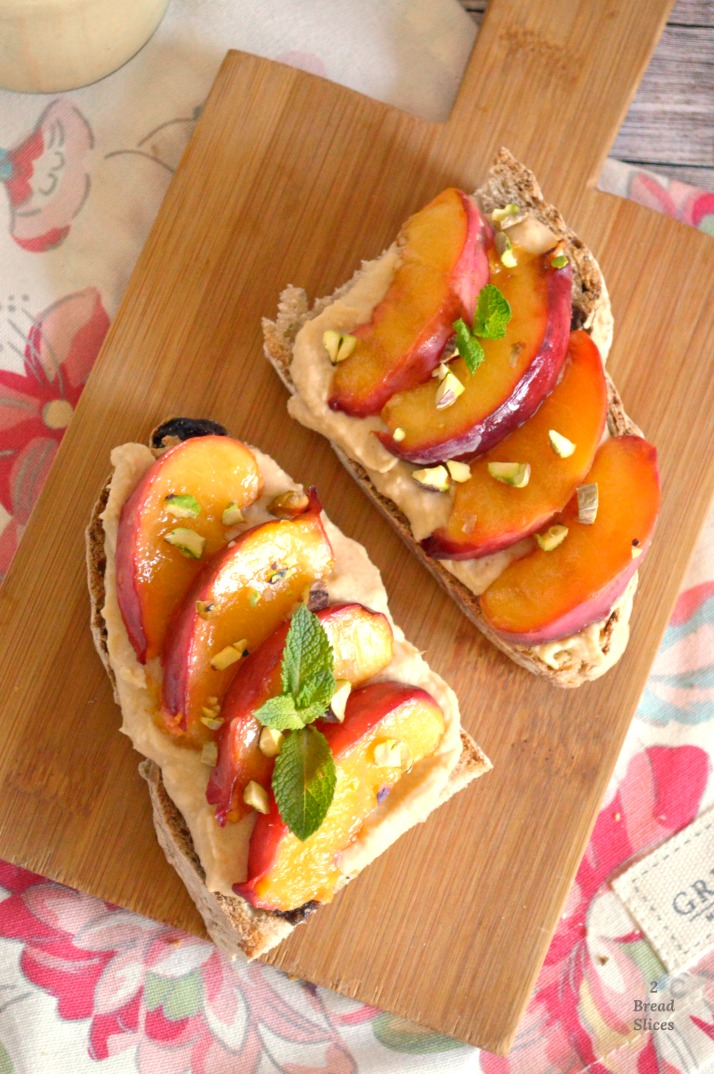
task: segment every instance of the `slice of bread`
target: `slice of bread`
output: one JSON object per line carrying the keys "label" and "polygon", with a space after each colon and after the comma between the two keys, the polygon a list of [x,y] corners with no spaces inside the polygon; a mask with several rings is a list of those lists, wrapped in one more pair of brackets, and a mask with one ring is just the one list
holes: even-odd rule
{"label": "slice of bread", "polygon": [[[393,501],[378,491],[372,474],[341,445],[331,442],[338,459],[422,563],[471,620],[500,649],[520,665],[562,687],[576,687],[603,674],[620,658],[629,638],[629,620],[637,579],[636,574],[608,617],[569,639],[538,646],[513,645],[500,638],[490,627],[481,612],[477,594],[447,569],[444,561],[428,557],[414,537],[410,523]],[[595,342],[605,363],[612,342],[613,322],[609,298],[601,271],[592,254],[566,224],[557,209],[544,200],[534,174],[504,149],[500,150],[485,182],[473,195],[486,215],[513,202],[522,209],[515,222],[526,216],[533,217],[566,243],[566,253],[573,266],[573,307],[571,328],[587,330]],[[328,297],[317,299],[311,306],[305,291],[289,285],[280,296],[276,320],[263,320],[265,354],[291,395],[297,392],[291,373],[295,341],[302,327],[348,293],[376,263],[364,263],[353,278]],[[608,435],[642,434],[627,415],[612,379],[606,375],[608,387]]]}
{"label": "slice of bread", "polygon": [[[281,913],[255,908],[242,898],[210,890],[205,883],[206,876],[184,817],[166,790],[160,766],[148,758],[138,768],[148,785],[158,841],[167,859],[181,878],[203,919],[208,933],[217,946],[233,956],[258,957],[276,945],[317,908],[317,904],[310,903],[293,911]],[[111,618],[104,614],[107,598],[106,578],[109,549],[102,517],[108,502],[111,486],[111,476],[95,505],[86,535],[86,556],[91,608],[91,627],[95,645],[112,684],[116,703],[121,705],[118,671],[110,655],[109,633]],[[491,768],[490,762],[469,735],[461,729],[461,753],[433,809]],[[152,436],[150,445],[156,456],[179,440],[208,432],[225,431],[211,423],[211,427],[184,419],[173,419],[159,427]],[[420,816],[402,826],[399,835],[424,818]]]}

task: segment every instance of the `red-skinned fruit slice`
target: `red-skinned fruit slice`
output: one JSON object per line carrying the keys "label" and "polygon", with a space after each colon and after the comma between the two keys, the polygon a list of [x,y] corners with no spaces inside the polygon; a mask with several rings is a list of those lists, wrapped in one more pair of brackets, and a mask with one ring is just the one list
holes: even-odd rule
{"label": "red-skinned fruit slice", "polygon": [[[448,524],[421,542],[426,553],[434,558],[467,559],[490,555],[543,528],[556,513],[562,510],[590,469],[603,431],[607,414],[607,387],[599,352],[587,333],[579,331],[571,334],[567,362],[560,381],[531,418],[499,443],[497,447],[471,462],[471,479],[455,486],[454,500]],[[490,462],[516,462],[530,465],[530,481],[524,488],[515,488],[494,479],[487,469]],[[570,441],[575,450],[567,457],[559,457],[551,446],[549,434],[552,429]]]}
{"label": "red-skinned fruit slice", "polygon": [[[311,583],[330,574],[333,564],[332,550],[320,517],[320,503],[312,489],[308,509],[296,519],[266,522],[242,533],[232,546],[216,557],[196,580],[171,627],[163,653],[162,726],[186,744],[196,747],[216,734],[201,721],[220,711],[224,696],[240,664],[239,652],[256,648],[289,616]],[[227,665],[216,669],[211,662]],[[236,659],[228,650],[236,648]]]}
{"label": "red-skinned fruit slice", "polygon": [[329,402],[331,408],[356,416],[377,415],[391,395],[424,381],[436,366],[447,342],[453,334],[452,322],[460,317],[472,318],[478,293],[488,281],[488,261],[485,250],[492,240],[491,227],[483,218],[473,200],[455,188],[448,188],[406,222],[400,235],[401,260],[386,295],[375,309],[369,322],[353,330],[358,342],[352,354],[335,368]]}
{"label": "red-skinned fruit slice", "polygon": [[[376,434],[390,452],[408,461],[426,466],[447,459],[470,459],[489,450],[532,415],[555,384],[565,360],[571,319],[571,267],[553,268],[552,254],[534,255],[513,244],[518,261],[516,268],[504,268],[493,251],[489,255],[491,266],[491,283],[499,288],[511,306],[512,316],[502,340],[481,339],[486,359],[470,374],[462,357],[449,362],[449,369],[465,388],[452,405],[442,409],[436,407],[437,384],[433,381],[392,396],[381,413],[390,433]],[[402,429],[402,440],[394,440],[394,430]]]}
{"label": "red-skinned fruit slice", "polygon": [[[275,760],[268,757],[259,750],[260,726],[253,713],[268,699],[281,693],[281,665],[289,623],[284,623],[256,650],[245,659],[225,698],[221,713],[225,722],[218,735],[218,762],[211,775],[207,790],[207,801],[216,807],[216,817],[221,826],[226,820],[234,821],[251,811],[242,799],[245,788],[251,780],[268,789]],[[392,629],[385,615],[356,604],[331,605],[316,614],[326,632],[334,653],[334,675],[337,680],[346,680],[356,687],[381,671],[391,662],[393,651]]]}
{"label": "red-skinned fruit slice", "polygon": [[[160,654],[167,626],[189,588],[210,557],[225,546],[228,527],[222,521],[224,511],[232,502],[239,511],[254,502],[260,493],[262,481],[256,460],[248,448],[229,437],[211,435],[189,439],[166,451],[145,474],[125,503],[120,517],[116,554],[117,598],[127,633],[141,663]],[[206,542],[198,559],[186,555],[165,539],[178,528],[187,528]],[[188,508],[182,505],[187,495],[197,502]],[[200,512],[193,516],[197,504]]]}
{"label": "red-skinned fruit slice", "polygon": [[598,485],[598,511],[594,522],[588,526],[578,521],[578,497],[573,497],[557,521],[569,529],[564,541],[551,551],[537,550],[510,565],[480,597],[481,610],[490,626],[506,640],[514,644],[533,645],[565,638],[606,617],[625,589],[650,544],[660,505],[660,494],[656,449],[640,437],[628,436],[606,441],[600,448],[585,483]]}
{"label": "red-skinned fruit slice", "polygon": [[[340,874],[336,866],[336,856],[356,838],[364,822],[409,766],[434,752],[443,734],[443,714],[433,698],[422,689],[393,682],[381,682],[367,685],[353,691],[348,700],[344,723],[332,724],[320,721],[315,725],[327,738],[335,760],[337,775],[335,796],[321,827],[303,843],[292,834],[282,820],[272,794],[269,814],[258,816],[249,847],[248,880],[234,886],[234,891],[255,906],[267,909],[287,911],[314,900],[323,903],[332,900]],[[376,764],[375,746],[388,743],[404,743],[408,752],[397,764],[398,749],[393,750],[395,764]]]}

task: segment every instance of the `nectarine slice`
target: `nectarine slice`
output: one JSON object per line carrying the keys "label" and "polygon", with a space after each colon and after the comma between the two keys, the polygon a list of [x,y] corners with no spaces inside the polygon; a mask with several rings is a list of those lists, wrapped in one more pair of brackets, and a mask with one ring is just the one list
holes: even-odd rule
{"label": "nectarine slice", "polygon": [[329,574],[333,565],[332,550],[321,521],[319,502],[313,490],[309,509],[296,519],[267,522],[244,532],[210,563],[194,583],[169,631],[163,653],[162,724],[187,744],[197,746],[215,734],[201,719],[212,720],[211,711],[218,715],[224,697],[246,650],[251,651],[263,642],[293,610],[312,582]]}
{"label": "nectarine slice", "polygon": [[[602,435],[607,413],[607,387],[599,352],[587,333],[580,331],[571,334],[566,365],[560,381],[530,418],[489,452],[470,463],[470,480],[455,486],[454,500],[447,526],[436,531],[421,542],[425,552],[436,558],[465,559],[489,555],[542,528],[568,501],[589,470]],[[488,469],[489,462],[510,462],[530,465],[530,480],[524,488],[515,488],[493,479]],[[575,447],[567,457],[560,457],[550,444],[549,434],[553,430]]]}
{"label": "nectarine slice", "polygon": [[[489,253],[492,284],[498,287],[511,306],[512,316],[503,339],[480,339],[486,359],[470,374],[463,357],[450,361],[449,370],[465,388],[452,405],[437,410],[436,402],[437,384],[433,379],[412,389],[394,394],[381,411],[389,432],[376,434],[389,451],[405,460],[424,465],[450,459],[470,459],[493,448],[504,437],[531,416],[556,383],[566,355],[571,318],[571,266],[553,267],[551,254],[535,255],[514,244],[518,261],[515,268],[504,267],[492,249]],[[399,428],[401,440],[393,438]]]}
{"label": "nectarine slice", "polygon": [[[261,753],[258,745],[261,728],[253,713],[269,698],[281,693],[281,663],[289,626],[286,622],[244,660],[224,700],[221,713],[224,723],[218,734],[218,759],[207,788],[207,801],[216,807],[218,824],[237,820],[251,810],[242,800],[245,787],[251,779],[268,789],[275,760]],[[359,685],[380,672],[391,662],[393,651],[393,636],[391,626],[386,616],[356,603],[333,605],[316,612],[334,651],[334,678]]]}
{"label": "nectarine slice", "polygon": [[453,331],[452,322],[462,316],[472,318],[478,292],[488,280],[488,264],[485,249],[491,238],[491,228],[481,215],[475,203],[459,190],[450,187],[406,222],[400,235],[401,261],[385,296],[375,309],[369,322],[353,330],[358,342],[350,355],[335,368],[329,406],[355,416],[377,415],[390,395],[419,383],[429,377]]}
{"label": "nectarine slice", "polygon": [[[423,689],[392,682],[380,682],[366,685],[352,692],[348,701],[344,723],[331,724],[320,721],[315,724],[328,740],[336,764],[337,780],[333,801],[320,828],[305,841],[300,841],[284,824],[271,794],[270,813],[259,816],[250,841],[247,882],[234,885],[234,890],[256,906],[283,911],[294,909],[314,900],[323,903],[331,901],[340,875],[336,863],[337,855],[358,837],[364,822],[379,805],[408,768],[435,750],[443,733],[443,714],[434,699]],[[385,764],[378,751],[381,745],[394,762]],[[391,744],[405,746],[403,752]]]}
{"label": "nectarine slice", "polygon": [[[168,624],[177,607],[207,560],[226,544],[228,527],[222,521],[225,510],[232,502],[238,511],[253,503],[260,493],[262,481],[256,460],[248,448],[229,437],[211,435],[187,439],[165,452],[147,472],[125,503],[120,518],[116,554],[117,601],[129,637],[141,663],[160,654]],[[191,530],[203,543],[199,559],[186,554],[168,540],[175,530]]]}
{"label": "nectarine slice", "polygon": [[598,485],[598,509],[594,523],[587,525],[578,521],[578,496],[573,497],[557,521],[569,529],[566,538],[550,552],[539,548],[511,565],[492,583],[480,598],[481,611],[498,634],[513,644],[533,645],[566,637],[607,616],[641,562],[641,556],[650,544],[661,500],[655,447],[639,437],[627,436],[606,441],[600,448],[585,483]]}

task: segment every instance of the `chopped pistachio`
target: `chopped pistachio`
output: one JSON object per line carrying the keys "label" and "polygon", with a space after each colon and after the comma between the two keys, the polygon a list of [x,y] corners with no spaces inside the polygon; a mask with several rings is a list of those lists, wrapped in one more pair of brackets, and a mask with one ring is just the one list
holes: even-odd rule
{"label": "chopped pistachio", "polygon": [[559,458],[567,458],[571,456],[576,449],[576,445],[566,437],[551,428],[548,432],[549,441],[552,449]]}
{"label": "chopped pistachio", "polygon": [[565,539],[568,533],[568,527],[559,524],[555,524],[547,529],[543,534],[535,534],[536,542],[543,551],[551,551],[558,547]]}
{"label": "chopped pistachio", "polygon": [[209,704],[202,706],[201,710],[203,714],[206,718],[216,718],[220,713],[220,708],[217,703],[216,705],[211,704],[209,699]]}
{"label": "chopped pistachio", "polygon": [[631,547],[631,558],[636,559],[640,557],[643,553],[643,549],[633,544]]}
{"label": "chopped pistachio", "polygon": [[251,607],[255,607],[261,599],[261,595],[259,591],[252,588],[249,593],[249,603]]}
{"label": "chopped pistachio", "polygon": [[454,404],[456,400],[464,391],[464,387],[460,380],[452,372],[448,372],[437,388],[436,397],[436,409],[444,409]]}
{"label": "chopped pistachio", "polygon": [[419,484],[426,488],[437,491],[447,491],[450,481],[448,472],[445,466],[441,464],[434,467],[418,470],[412,472],[412,478]]}
{"label": "chopped pistachio", "polygon": [[489,462],[487,466],[490,476],[499,481],[515,488],[522,488],[528,485],[530,477],[531,468],[530,464],[526,464],[515,462]]}
{"label": "chopped pistachio", "polygon": [[259,750],[266,756],[270,758],[276,757],[280,752],[282,747],[284,736],[280,730],[266,726],[261,729],[259,740]]}
{"label": "chopped pistachio", "polygon": [[206,619],[210,617],[215,611],[217,606],[215,602],[197,600],[195,604],[195,609],[197,613],[201,618]]}
{"label": "chopped pistachio", "polygon": [[408,768],[411,762],[411,756],[408,745],[402,741],[394,739],[386,739],[376,744],[373,753],[374,764],[378,767],[394,767],[402,769]]}
{"label": "chopped pistachio", "polygon": [[225,722],[223,718],[216,716],[201,716],[201,723],[211,730],[218,730],[223,724]]}
{"label": "chopped pistachio", "polygon": [[445,377],[449,374],[449,370],[448,365],[445,361],[441,361],[431,374],[432,378],[436,378],[440,381],[443,381]]}
{"label": "chopped pistachio", "polygon": [[164,501],[167,512],[177,518],[190,518],[197,517],[201,510],[199,502],[191,494],[170,494],[165,497]]}
{"label": "chopped pistachio", "polygon": [[175,547],[186,557],[198,560],[201,559],[205,545],[205,538],[193,530],[185,528],[179,527],[164,536],[165,541]]}
{"label": "chopped pistachio", "polygon": [[460,379],[452,373],[447,373],[446,377],[444,377],[436,391],[436,410],[445,410],[449,406],[453,406],[457,399],[464,391],[464,387]]}
{"label": "chopped pistachio", "polygon": [[282,519],[292,519],[304,513],[309,504],[309,497],[305,492],[296,490],[288,490],[273,497],[267,506],[267,511],[275,517]]}
{"label": "chopped pistachio", "polygon": [[351,335],[339,333],[335,330],[330,329],[323,332],[323,343],[333,364],[337,364],[350,356],[354,350],[357,343],[357,337]]}
{"label": "chopped pistachio", "polygon": [[274,585],[283,579],[288,578],[297,573],[297,566],[291,566],[289,567],[275,567],[268,576],[268,583]]}
{"label": "chopped pistachio", "polygon": [[269,813],[269,799],[267,791],[256,781],[251,780],[246,786],[243,793],[243,801],[250,807],[263,814]]}
{"label": "chopped pistachio", "polygon": [[511,216],[518,215],[520,212],[520,206],[514,203],[509,203],[503,207],[493,210],[491,214],[491,220],[495,223],[499,224]]}
{"label": "chopped pistachio", "polygon": [[563,253],[559,253],[551,258],[551,266],[556,269],[560,269],[565,267],[568,263],[568,257]]}
{"label": "chopped pistachio", "polygon": [[224,670],[239,660],[243,655],[246,644],[245,640],[232,645],[228,645],[213,656],[210,660],[210,665],[213,670]]}
{"label": "chopped pistachio", "polygon": [[518,263],[511,240],[506,232],[501,231],[497,233],[494,240],[496,249],[502,264],[508,268],[515,268]]}
{"label": "chopped pistachio", "polygon": [[339,723],[344,720],[346,705],[353,685],[347,680],[337,680],[335,691],[330,702],[330,710]]}
{"label": "chopped pistachio", "polygon": [[208,742],[203,745],[201,756],[201,760],[203,764],[213,767],[216,765],[218,757],[218,747],[216,742]]}
{"label": "chopped pistachio", "polygon": [[221,520],[223,525],[227,527],[232,526],[244,521],[244,517],[242,511],[235,502],[231,501],[223,511]]}
{"label": "chopped pistachio", "polygon": [[406,433],[404,429],[398,426],[393,432],[393,439],[397,442],[403,441],[406,437]]}
{"label": "chopped pistachio", "polygon": [[597,483],[591,483],[579,487],[577,490],[578,510],[578,521],[583,524],[588,525],[593,524],[597,516],[599,501]]}
{"label": "chopped pistachio", "polygon": [[469,464],[456,460],[447,460],[445,464],[447,468],[452,480],[458,483],[463,483],[469,480],[471,473]]}

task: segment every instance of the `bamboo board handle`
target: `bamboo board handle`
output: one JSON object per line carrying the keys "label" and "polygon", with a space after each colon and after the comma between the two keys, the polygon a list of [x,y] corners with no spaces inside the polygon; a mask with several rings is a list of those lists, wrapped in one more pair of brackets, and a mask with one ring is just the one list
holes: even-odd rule
{"label": "bamboo board handle", "polygon": [[[523,0],[490,0],[468,64],[455,105],[447,122],[450,143],[458,145],[458,134],[477,140],[493,125],[482,103],[486,100],[497,102],[499,114],[505,118],[496,136],[534,170],[544,184],[559,173],[567,173],[569,188],[594,185],[666,23],[674,0],[650,0],[645,4],[624,4],[611,0],[595,3],[584,0],[541,0],[536,4]],[[622,64],[622,42],[627,41],[627,62]],[[582,153],[582,139],[587,139],[591,151]]]}

